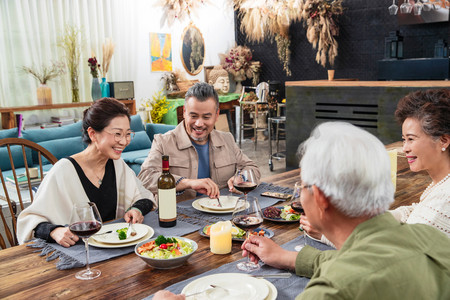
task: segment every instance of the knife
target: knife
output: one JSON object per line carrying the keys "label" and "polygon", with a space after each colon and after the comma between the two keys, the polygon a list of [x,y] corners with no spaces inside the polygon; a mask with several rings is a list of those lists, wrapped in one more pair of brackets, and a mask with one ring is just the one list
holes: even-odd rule
{"label": "knife", "polygon": [[260,274],[248,275],[255,278],[290,278],[292,275],[292,273],[278,273],[274,274]]}
{"label": "knife", "polygon": [[126,238],[129,238],[131,234],[132,228],[131,229],[132,223],[131,218],[128,224],[126,235]]}

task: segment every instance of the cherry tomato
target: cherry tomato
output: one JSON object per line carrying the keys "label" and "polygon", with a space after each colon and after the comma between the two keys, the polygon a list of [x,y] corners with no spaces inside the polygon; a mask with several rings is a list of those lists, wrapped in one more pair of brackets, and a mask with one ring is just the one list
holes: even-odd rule
{"label": "cherry tomato", "polygon": [[158,247],[161,249],[167,249],[167,244],[162,244]]}

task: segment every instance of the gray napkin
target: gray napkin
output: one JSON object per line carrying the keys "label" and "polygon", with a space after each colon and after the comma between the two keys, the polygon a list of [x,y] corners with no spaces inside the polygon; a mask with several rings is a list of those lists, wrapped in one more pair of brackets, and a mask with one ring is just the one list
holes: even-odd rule
{"label": "gray napkin", "polygon": [[[303,291],[309,281],[309,278],[296,276],[294,273],[290,278],[286,279],[276,278],[267,278],[266,280],[270,281],[277,288],[278,294],[277,299],[293,299]],[[212,270],[172,285],[166,288],[165,289],[177,294],[180,294],[184,287],[191,282],[199,278],[210,275],[221,273],[245,273],[236,268],[237,261],[235,262],[229,263]],[[258,270],[251,273],[253,275],[284,273],[287,271],[281,270],[262,264],[262,267]],[[306,242],[307,244],[320,250],[333,250],[334,248],[306,237]],[[303,242],[304,237],[301,236],[293,240],[282,245],[282,247],[288,250],[294,251],[295,246]],[[153,294],[143,299],[145,300],[149,300],[153,298]],[[240,262],[246,258],[239,260]]]}
{"label": "gray napkin", "polygon": [[[40,249],[35,252],[40,252],[40,256],[48,255],[46,259],[49,261],[59,258],[59,259],[56,263],[56,269],[61,270],[85,266],[85,260],[86,258],[84,242],[80,241],[74,246],[67,248],[63,247],[56,243],[48,243],[41,239],[33,239],[31,244],[27,245],[28,247]],[[143,223],[153,228],[155,232],[154,237],[159,235],[180,236],[196,231],[201,227],[193,225],[178,219],[176,227],[166,228],[161,228],[158,223],[158,216],[156,212],[152,211],[145,216]],[[134,252],[135,245],[121,248],[101,248],[89,246],[89,260],[90,264],[106,260]],[[125,222],[121,219],[114,222]]]}
{"label": "gray napkin", "polygon": [[[215,214],[198,211],[198,210],[192,207],[192,203],[197,199],[192,200],[184,201],[178,204],[177,208],[179,213],[189,217],[185,218],[181,216],[182,220],[191,224],[201,226],[200,228],[210,224],[215,223],[220,221],[231,220],[232,213],[224,214]],[[260,194],[267,191],[292,194],[293,189],[284,187],[277,186],[270,183],[265,183],[263,182],[254,190],[248,194],[249,197],[253,196],[257,197],[260,205],[262,209],[274,205],[276,202],[285,201],[280,199],[264,196]],[[221,189],[220,191],[221,195],[228,195],[230,192],[226,189]]]}

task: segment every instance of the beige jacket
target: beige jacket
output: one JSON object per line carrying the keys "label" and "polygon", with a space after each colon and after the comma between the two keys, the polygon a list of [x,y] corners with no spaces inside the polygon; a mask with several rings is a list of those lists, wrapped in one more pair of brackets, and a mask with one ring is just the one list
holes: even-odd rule
{"label": "beige jacket", "polygon": [[[158,190],[157,186],[157,182],[162,170],[162,155],[169,155],[170,172],[174,177],[176,181],[181,177],[192,179],[197,179],[198,171],[198,154],[189,137],[185,130],[184,120],[175,129],[163,134],[158,134],[154,136],[151,149],[148,156],[142,165],[138,178],[143,182],[144,186],[156,195]],[[210,134],[209,151],[210,175],[212,180],[218,184],[219,188],[223,188],[227,186],[227,182],[234,174],[236,169],[245,167],[253,169],[258,181],[260,178],[260,172],[256,164],[246,156],[236,144],[231,133],[224,132],[213,130]],[[185,191],[182,195],[177,196],[177,200],[181,201],[194,198],[196,195],[196,191],[190,189]]]}

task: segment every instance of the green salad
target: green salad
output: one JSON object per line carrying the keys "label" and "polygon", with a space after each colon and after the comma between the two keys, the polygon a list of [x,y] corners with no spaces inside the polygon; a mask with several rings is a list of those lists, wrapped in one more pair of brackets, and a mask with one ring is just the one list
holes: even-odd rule
{"label": "green salad", "polygon": [[286,220],[291,221],[299,220],[301,216],[301,215],[292,209],[290,205],[285,205],[281,211],[280,217]]}
{"label": "green salad", "polygon": [[153,241],[151,241],[139,247],[137,251],[141,255],[156,259],[167,259],[179,257],[189,254],[193,252],[193,248],[191,244],[180,239],[174,238],[167,238],[161,235]]}

